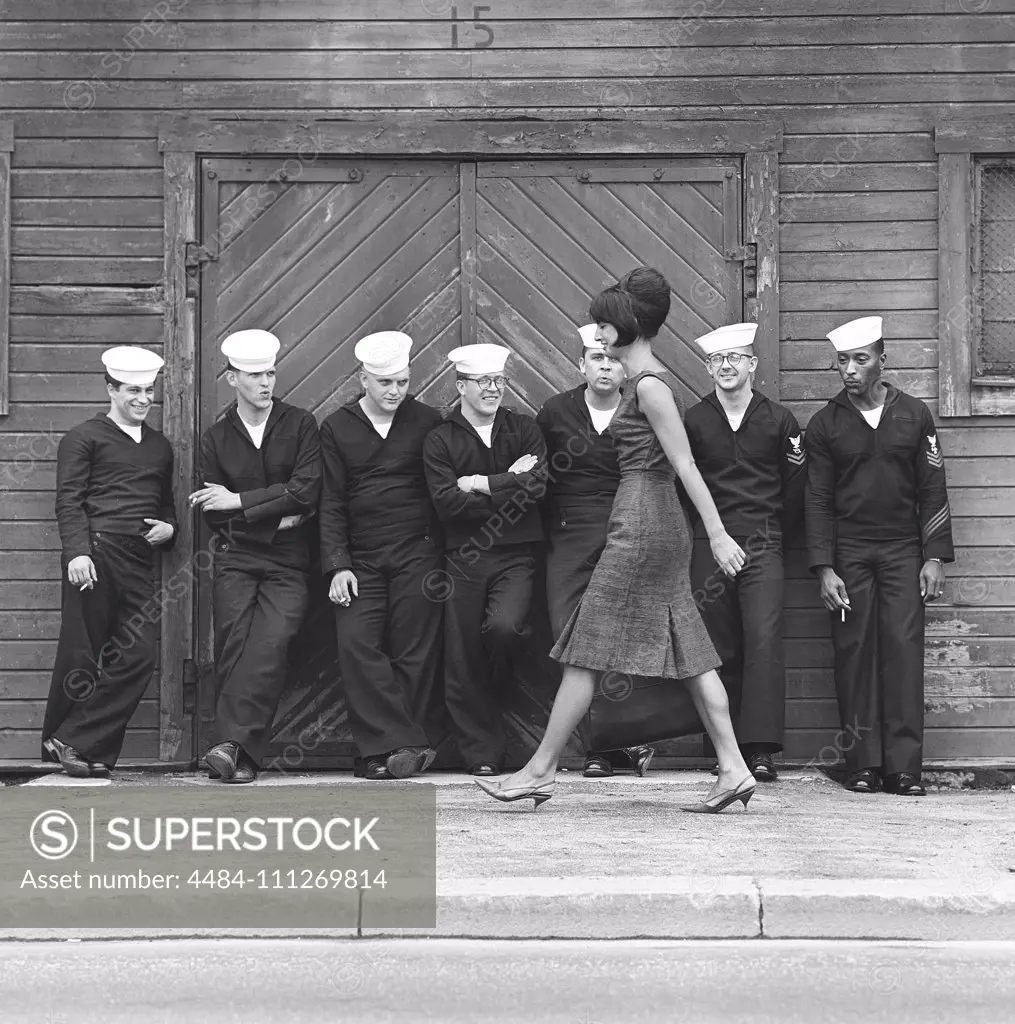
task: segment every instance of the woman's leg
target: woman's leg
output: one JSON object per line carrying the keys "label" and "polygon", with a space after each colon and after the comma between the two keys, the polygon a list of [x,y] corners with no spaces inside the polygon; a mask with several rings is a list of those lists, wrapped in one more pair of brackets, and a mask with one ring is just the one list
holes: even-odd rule
{"label": "woman's leg", "polygon": [[596,673],[587,669],[565,665],[561,682],[554,701],[545,733],[538,747],[527,764],[516,773],[503,781],[500,787],[507,789],[539,785],[553,779],[559,759],[578,724],[589,709],[594,693]]}
{"label": "woman's leg", "polygon": [[700,717],[714,746],[719,764],[719,776],[709,795],[728,790],[742,782],[751,773],[740,751],[731,721],[726,691],[716,671],[711,670],[685,681]]}

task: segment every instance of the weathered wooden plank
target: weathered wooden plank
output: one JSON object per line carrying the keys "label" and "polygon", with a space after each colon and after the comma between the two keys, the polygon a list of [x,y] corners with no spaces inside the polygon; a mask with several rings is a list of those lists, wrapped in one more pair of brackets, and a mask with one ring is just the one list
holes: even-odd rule
{"label": "weathered wooden plank", "polygon": [[126,170],[105,168],[101,170],[62,169],[55,171],[33,169],[12,171],[12,196],[14,200],[33,198],[150,197],[161,198],[161,186],[162,174],[161,170]]}
{"label": "weathered wooden plank", "polygon": [[785,135],[782,161],[786,164],[820,164],[825,162],[850,163],[882,163],[936,160],[933,135],[929,132],[889,133],[873,134],[855,131],[847,133]]}
{"label": "weathered wooden plank", "polygon": [[783,253],[781,278],[785,282],[885,280],[899,279],[916,280],[936,280],[938,267],[937,249],[925,251],[843,253]]}
{"label": "weathered wooden plank", "polygon": [[1015,145],[1015,137],[1006,123],[994,120],[976,117],[961,112],[942,119],[935,129],[935,146],[938,153],[953,153],[957,154],[977,152],[984,153],[1010,152]]}
{"label": "weathered wooden plank", "polygon": [[12,205],[12,221],[15,225],[62,226],[77,227],[86,226],[129,227],[162,226],[162,198],[39,198],[15,200]]}
{"label": "weathered wooden plank", "polygon": [[[56,462],[47,462],[31,459],[6,462],[0,462],[0,490],[7,496],[17,491],[55,490],[56,480]],[[15,387],[11,399],[19,402],[22,391]],[[4,531],[0,530],[0,542]],[[18,381],[18,374],[13,377]]]}
{"label": "weathered wooden plank", "polygon": [[[41,736],[39,729],[27,730],[10,729],[5,731],[0,731],[0,762],[38,762],[40,758]],[[130,727],[126,733],[123,747],[118,764],[133,763],[143,764],[154,760],[157,754],[158,732],[153,729],[141,729]]]}
{"label": "weathered wooden plank", "polygon": [[[926,607],[926,637],[936,639],[947,639],[957,637],[1015,637],[1015,609],[961,608],[934,603]],[[783,635],[787,642],[797,638],[830,638],[831,615],[822,608],[788,608],[783,617]],[[1015,696],[1015,675],[1008,684]],[[804,695],[796,692],[795,697]]]}
{"label": "weathered wooden plank", "polygon": [[[24,138],[19,135],[17,142],[15,163],[18,168],[95,168],[120,169],[132,167],[161,168],[162,163],[155,139],[106,139],[96,140],[85,138],[51,139]],[[38,55],[32,55],[30,59],[35,61]],[[3,58],[5,63],[11,58]]]}
{"label": "weathered wooden plank", "polygon": [[938,214],[940,238],[939,245],[938,302],[940,313],[939,332],[941,412],[943,416],[963,416],[972,413],[971,377],[972,371],[970,346],[966,340],[971,336],[972,316],[972,276],[970,261],[973,212],[973,162],[968,154],[942,153],[939,158],[939,185]]}
{"label": "weathered wooden plank", "polygon": [[[835,350],[827,340],[815,341],[784,341],[781,347],[782,370],[830,370],[835,368],[836,358]],[[887,374],[891,373],[895,368],[909,369],[926,368],[937,368],[937,341],[889,341],[887,351],[889,356]]]}
{"label": "weathered wooden plank", "polygon": [[[1015,493],[1005,488],[981,487],[953,487],[948,490],[953,516],[1011,516],[1015,501]],[[1007,571],[1015,564],[1015,547],[1011,547],[1005,555],[999,555],[995,561]],[[1000,573],[987,573],[987,575],[1000,575]]]}
{"label": "weathered wooden plank", "polygon": [[756,244],[756,263],[753,296],[745,304],[746,313],[760,326],[757,347],[759,362],[756,384],[762,392],[776,399],[780,396],[781,379],[780,368],[779,322],[781,306],[780,289],[779,212],[780,174],[778,153],[770,152],[746,154],[744,166],[744,195],[743,236],[745,240]]}
{"label": "weathered wooden plank", "polygon": [[903,251],[937,249],[937,222],[929,220],[896,222],[814,223],[796,222],[782,225],[780,231],[780,246],[782,253],[805,252],[836,252]]}
{"label": "weathered wooden plank", "polygon": [[[947,459],[947,479],[950,487],[983,487],[987,486],[1008,487],[1015,487],[1015,458],[994,456],[986,457],[955,457],[949,448],[942,447]],[[1007,538],[1015,542],[1015,528]],[[986,544],[990,542],[981,538],[975,543]],[[1013,513],[1015,513],[1015,495],[1013,495]],[[945,446],[945,441],[941,440],[941,445]],[[1010,524],[1015,527],[1015,520]]]}
{"label": "weathered wooden plank", "polygon": [[[45,700],[39,701],[20,701],[8,703],[4,708],[4,724],[7,729],[41,729],[45,708]],[[143,700],[131,720],[131,727],[153,728],[158,722],[158,706],[156,702]],[[0,651],[9,646],[18,645],[18,641],[0,642]],[[41,669],[48,666],[39,664],[30,667],[34,669]],[[44,646],[56,646],[48,644]]]}
{"label": "weathered wooden plank", "polygon": [[[873,313],[898,309],[908,310],[937,308],[937,284],[933,281],[833,281],[821,283],[801,282],[787,282],[782,289],[783,308],[788,311],[842,310],[844,314],[856,310],[868,310]],[[843,314],[842,323],[853,317]]]}
{"label": "weathered wooden plank", "polygon": [[[374,80],[229,81],[117,82],[96,93],[95,104],[101,108],[158,106],[167,109],[269,109],[300,106],[329,109],[434,106],[546,107],[557,104],[608,108],[721,104],[726,105],[791,103],[809,94],[815,103],[877,103],[906,102],[918,94],[926,103],[1005,102],[1015,93],[1015,75],[942,75],[780,76],[741,78],[632,79],[626,86],[589,79],[523,79],[416,81],[386,81],[382,91]],[[74,87],[74,82],[54,80],[46,83],[11,81],[6,88],[10,104],[30,107],[51,106],[53,91]]]}
{"label": "weathered wooden plank", "polygon": [[[23,671],[0,672],[0,701],[17,700],[29,700],[46,701],[51,682],[51,673],[46,671]],[[156,673],[145,692],[143,699],[147,701],[158,700],[158,677]]]}
{"label": "weathered wooden plank", "polygon": [[[830,368],[824,371],[786,371],[781,376],[781,395],[788,401],[801,401],[823,396],[830,397],[842,388],[840,377],[835,369]],[[886,371],[886,377],[903,390],[915,397],[924,398],[937,394],[937,369],[893,369],[890,374]]]}
{"label": "weathered wooden plank", "polygon": [[780,168],[782,191],[787,194],[895,191],[915,191],[932,190],[937,187],[937,162],[905,163],[847,163],[830,159],[823,163],[793,164],[784,163]]}
{"label": "weathered wooden plank", "polygon": [[[784,341],[824,339],[828,332],[841,325],[846,318],[838,310],[825,312],[785,312],[781,319],[782,336]],[[899,339],[918,340],[935,337],[937,330],[937,313],[935,309],[924,311],[893,312],[884,317],[883,330],[887,342]]]}
{"label": "weathered wooden plank", "polygon": [[[8,376],[9,368],[9,323],[11,308],[10,287],[12,263],[11,258],[11,181],[9,149],[0,148],[0,416],[7,416],[10,401]],[[14,137],[10,122],[2,122],[3,126],[0,130],[5,137],[4,146]]]}
{"label": "weathered wooden plank", "polygon": [[106,257],[111,256],[162,257],[162,231],[152,228],[58,228],[34,227],[14,227],[12,234],[12,255],[17,256],[32,256],[45,255]]}
{"label": "weathered wooden plank", "polygon": [[6,103],[15,108],[26,109],[43,109],[64,107],[71,110],[110,109],[177,109],[185,105],[182,95],[183,83],[170,81],[130,81],[98,78],[93,81],[82,79],[57,79],[41,81],[23,80],[10,80],[4,84],[4,98]]}
{"label": "weathered wooden plank", "polygon": [[[961,669],[944,669],[928,666],[925,670],[925,696],[937,699],[942,697],[965,698],[1015,697],[1015,676],[1006,668],[977,667]],[[829,698],[835,695],[834,677],[830,667],[819,668],[796,668],[787,670],[787,696],[792,699]]]}
{"label": "weathered wooden plank", "polygon": [[958,425],[954,419],[939,424],[939,433],[944,449],[951,458],[964,457],[1011,456],[1013,432],[1011,427],[981,426],[979,422],[974,425]]}
{"label": "weathered wooden plank", "polygon": [[323,154],[410,155],[474,154],[478,156],[575,156],[667,154],[734,153],[781,148],[781,128],[769,121],[697,121],[678,125],[660,121],[593,122],[584,124],[548,121],[500,121],[492,123],[382,119],[370,121],[327,122],[310,119],[305,115],[289,120],[216,121],[201,117],[168,116],[160,128],[160,148],[190,152],[291,153],[312,160]]}
{"label": "weathered wooden plank", "polygon": [[12,313],[27,315],[95,315],[140,316],[163,313],[162,287],[127,287],[85,288],[68,286],[50,285],[31,288],[11,288]]}
{"label": "weathered wooden plank", "polygon": [[[4,79],[64,79],[78,74],[83,79],[246,79],[252,80],[335,79],[579,78],[593,65],[598,79],[692,75],[696,76],[839,75],[875,74],[882,75],[994,72],[1015,66],[1015,44],[962,45],[949,43],[902,46],[841,45],[744,47],[740,46],[616,47],[561,47],[551,62],[546,59],[545,39],[532,49],[453,49],[447,30],[435,32],[433,25],[414,27],[416,36],[426,34],[436,46],[424,49],[418,46],[394,47],[369,47],[315,48],[304,39],[288,50],[254,49],[234,34],[227,59],[182,40],[179,48],[136,50],[129,60],[103,50],[25,50],[8,54],[1,65]],[[495,35],[512,26],[495,22],[490,26]],[[391,35],[408,36],[407,26],[395,26]],[[461,36],[469,32],[468,22],[458,29]],[[236,41],[243,41],[245,49],[235,49]],[[610,42],[628,41],[616,35]]]}
{"label": "weathered wooden plank", "polygon": [[806,193],[798,195],[783,195],[780,204],[780,221],[783,225],[794,222],[879,221],[933,220],[937,215],[937,191],[923,191],[919,192],[824,193]]}
{"label": "weathered wooden plank", "polygon": [[[876,51],[869,58],[880,71],[993,69],[1004,64],[990,61],[1004,42],[1015,39],[1013,20],[994,10],[975,16],[880,17],[866,13],[852,17],[779,18],[759,9],[753,17],[655,18],[648,16],[611,20],[610,16],[565,20],[546,12],[533,19],[502,20],[486,17],[495,35],[495,51],[474,51],[477,55],[507,49],[610,48],[621,42],[629,47],[652,51],[656,62],[675,58],[685,51],[726,50],[754,46],[764,50],[795,48],[856,49],[856,57],[866,56],[859,46]],[[0,26],[0,49],[15,51],[68,51],[117,51],[121,71],[137,58],[157,51],[228,50],[237,45],[237,27],[225,19],[201,22],[174,19],[171,30],[145,33],[142,46],[125,36],[134,28],[115,21],[8,22]],[[373,21],[331,19],[252,21],[243,26],[242,45],[251,50],[394,50],[451,48],[450,4],[443,4],[442,15],[419,20]],[[113,72],[118,66],[115,58],[107,58],[105,68],[100,60],[89,60],[87,76]],[[470,48],[468,21],[459,24],[460,41]],[[920,50],[930,51],[939,63],[925,63]],[[726,15],[725,3],[713,13]],[[897,64],[892,63],[890,53],[898,53]],[[979,47],[962,46],[966,42],[981,43]]]}
{"label": "weathered wooden plank", "polygon": [[11,281],[15,285],[49,285],[53,284],[80,285],[153,285],[161,280],[161,258],[70,257],[60,258],[19,256],[12,261]]}
{"label": "weathered wooden plank", "polygon": [[16,611],[21,614],[37,611],[59,610],[61,585],[58,579],[43,582],[15,581],[0,581],[0,609]]}
{"label": "weathered wooden plank", "polygon": [[35,550],[48,551],[60,549],[59,533],[55,519],[46,521],[28,521],[15,523],[0,521],[0,550]]}
{"label": "weathered wooden plank", "polygon": [[[1008,698],[983,698],[975,701],[963,698],[941,698],[928,701],[925,717],[925,725],[939,728],[965,729],[989,727],[1009,729],[1015,725],[1015,700]],[[787,701],[786,720],[788,729],[837,729],[839,725],[837,706],[834,698],[823,700]],[[971,740],[966,733],[966,750]]]}
{"label": "weathered wooden plank", "polygon": [[[0,613],[0,640],[58,640],[61,617],[59,611],[49,612],[36,611],[29,614],[18,612]],[[45,697],[45,692],[40,696]]]}
{"label": "weathered wooden plank", "polygon": [[[95,344],[56,344],[52,339],[46,343],[17,344],[11,346],[11,372],[23,374],[90,373],[101,367],[100,354],[113,343],[106,341]],[[2,458],[3,444],[0,440],[0,458]]]}
{"label": "weathered wooden plank", "polygon": [[[61,571],[59,553],[55,551],[9,551],[4,554],[5,575],[8,580],[59,580]],[[6,662],[2,656],[2,645],[0,645],[0,663],[11,668],[25,667],[30,668],[35,665],[22,665]]]}
{"label": "weathered wooden plank", "polygon": [[[116,139],[157,137],[158,114],[153,112],[135,111],[69,111],[61,102],[58,109],[37,111],[18,111],[18,132],[30,138],[111,138]],[[83,23],[75,23],[75,31]]]}
{"label": "weathered wooden plank", "polygon": [[[156,344],[162,342],[163,324],[161,314],[156,316],[132,316],[125,320],[122,315],[106,316],[73,315],[57,316],[15,315],[11,317],[11,344],[38,350],[40,346],[57,345],[77,345]],[[39,358],[49,359],[44,350]]]}
{"label": "weathered wooden plank", "polygon": [[[185,243],[197,237],[196,157],[193,153],[177,152],[165,154],[164,175],[165,210],[163,282],[166,365],[163,385],[165,431],[175,450],[173,492],[181,496],[187,493],[196,474],[196,430],[198,394],[193,382],[200,379],[197,348],[197,299],[187,297],[187,273],[185,267]],[[185,594],[167,605],[161,624],[159,715],[159,757],[170,761],[180,755],[184,732],[183,677],[184,659],[195,657],[192,576],[182,572],[194,548],[194,525],[191,516],[182,516],[175,547],[163,556],[163,578],[184,582]]]}
{"label": "weathered wooden plank", "polygon": [[15,462],[21,465],[43,463],[55,461],[59,442],[63,434],[57,432],[51,433],[46,432],[16,433],[4,431],[0,433],[0,460],[7,462]]}
{"label": "weathered wooden plank", "polygon": [[[172,0],[155,14],[146,0],[93,0],[87,8],[74,9],[79,21],[143,21],[143,31],[134,45],[176,27],[177,20],[214,21],[326,21],[336,13],[334,5],[326,0],[232,0],[226,7],[218,0]],[[538,22],[545,18],[581,21],[596,19],[621,21],[632,19],[674,19],[678,30],[673,37],[657,35],[655,45],[674,45],[695,35],[701,23],[711,20],[709,12],[691,0],[554,0],[550,5],[540,0],[516,0],[509,10],[513,19]],[[856,22],[856,8],[846,0],[823,0],[818,18],[813,5],[801,0],[774,0],[761,8],[747,0],[726,0],[714,13],[726,20],[746,19],[749,24],[773,18],[818,21]],[[977,20],[967,15],[972,6],[956,0],[929,0],[919,18],[893,19],[893,15],[912,15],[912,8],[902,0],[876,0],[863,8],[868,21],[908,20],[917,23],[911,27],[915,32],[923,20],[936,20],[932,16],[948,15],[947,20]],[[392,21],[408,18],[405,0],[343,0],[342,17],[357,21]],[[66,5],[59,0],[7,0],[5,12],[11,20],[68,21]],[[416,19],[424,23],[447,18],[451,6],[436,0],[414,9]],[[1015,9],[1010,0],[992,0],[987,20]],[[870,42],[882,41],[871,36]]]}

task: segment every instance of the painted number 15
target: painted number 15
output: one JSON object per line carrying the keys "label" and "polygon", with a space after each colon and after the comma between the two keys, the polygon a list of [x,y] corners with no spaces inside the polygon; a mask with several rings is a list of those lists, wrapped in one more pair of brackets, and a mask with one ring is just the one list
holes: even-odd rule
{"label": "painted number 15", "polygon": [[[472,43],[472,48],[488,48],[494,43],[494,31],[490,25],[480,20],[482,15],[491,10],[491,6],[473,6],[472,26],[475,32],[485,34],[486,40]],[[450,9],[451,25],[451,40],[453,48],[459,48],[459,39],[458,28],[459,20],[457,7],[452,5]]]}

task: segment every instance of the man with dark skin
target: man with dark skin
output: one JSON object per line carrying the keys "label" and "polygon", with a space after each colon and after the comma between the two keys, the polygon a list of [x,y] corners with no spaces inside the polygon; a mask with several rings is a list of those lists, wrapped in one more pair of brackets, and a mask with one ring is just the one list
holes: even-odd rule
{"label": "man with dark skin", "polygon": [[881,379],[886,360],[880,316],[854,320],[829,333],[844,389],[811,419],[806,435],[808,462],[806,525],[810,567],[819,575],[821,600],[831,614],[836,684],[847,771],[846,788],[858,793],[884,791],[902,795],[925,795],[921,781],[923,729],[924,606],[941,595],[945,578],[943,563],[955,560],[943,459],[932,415],[926,405]]}

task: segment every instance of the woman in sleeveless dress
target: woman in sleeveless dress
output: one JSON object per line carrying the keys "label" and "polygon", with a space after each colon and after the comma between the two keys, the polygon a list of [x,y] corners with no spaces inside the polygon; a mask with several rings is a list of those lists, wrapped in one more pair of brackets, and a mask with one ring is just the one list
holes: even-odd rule
{"label": "woman in sleeveless dress", "polygon": [[490,796],[502,801],[533,799],[537,807],[552,795],[558,761],[574,729],[589,709],[597,679],[604,671],[684,681],[717,752],[720,774],[705,800],[683,810],[714,813],[740,799],[746,807],[756,783],[739,750],[730,718],[726,692],[716,671],[720,663],[693,599],[689,578],[691,540],[673,479],[676,473],[705,524],[717,564],[732,577],[744,566],[745,553],[726,531],[691,455],[675,391],[676,379],[653,354],[651,342],[664,322],[670,307],[670,286],[657,270],[642,267],[634,270],[594,299],[589,314],[598,325],[595,339],[623,364],[627,375],[622,401],[610,424],[622,475],[610,518],[606,545],[588,587],[550,655],[565,666],[543,739],[527,765],[498,785],[475,780]]}

